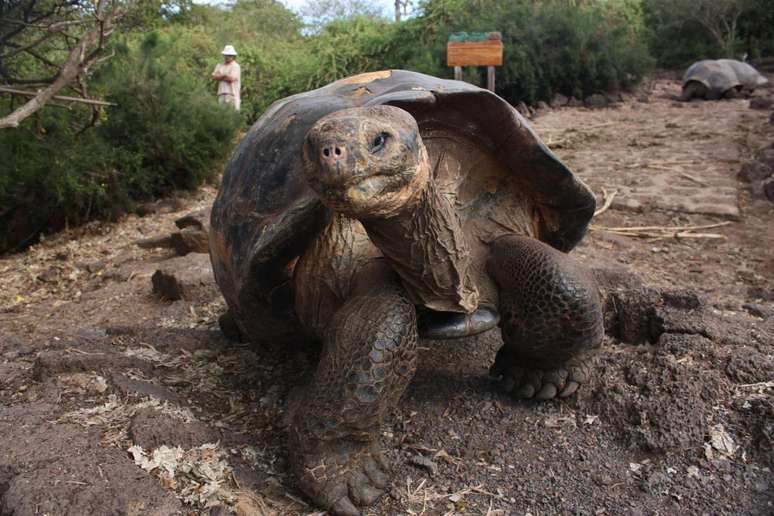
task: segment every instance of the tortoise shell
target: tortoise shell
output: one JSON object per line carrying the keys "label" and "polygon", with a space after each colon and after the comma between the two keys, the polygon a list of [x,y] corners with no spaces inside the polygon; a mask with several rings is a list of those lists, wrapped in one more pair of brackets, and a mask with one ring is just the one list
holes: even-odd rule
{"label": "tortoise shell", "polygon": [[720,59],[718,60],[701,60],[691,65],[686,71],[683,77],[683,87],[693,81],[702,84],[710,91],[720,95],[734,88],[740,88],[751,90],[764,85],[768,82],[757,70],[748,64],[740,61],[728,59]]}
{"label": "tortoise shell", "polygon": [[[329,223],[331,213],[305,182],[302,157],[303,138],[317,120],[332,112],[358,106],[391,105],[404,109],[416,118],[423,138],[438,140],[446,127],[467,136],[498,165],[498,180],[517,184],[521,196],[529,200],[530,235],[562,251],[569,251],[581,240],[595,209],[595,199],[590,189],[549,151],[518,112],[504,100],[491,92],[464,82],[441,79],[411,71],[394,70],[368,73],[342,79],[321,88],[276,101],[251,128],[238,146],[226,168],[211,216],[210,251],[215,277],[240,328],[251,340],[276,340],[299,335],[300,327],[293,311],[291,279],[296,260]],[[474,201],[476,214],[499,203],[489,181],[466,181],[466,189],[481,190],[465,195]],[[477,170],[473,166],[465,173],[476,176]]]}

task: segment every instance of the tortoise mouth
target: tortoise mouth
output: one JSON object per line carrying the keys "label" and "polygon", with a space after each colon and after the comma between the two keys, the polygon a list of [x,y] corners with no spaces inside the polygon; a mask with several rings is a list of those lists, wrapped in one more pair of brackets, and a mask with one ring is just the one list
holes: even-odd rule
{"label": "tortoise mouth", "polygon": [[325,193],[334,193],[336,197],[347,196],[351,196],[352,193],[357,192],[363,195],[377,195],[398,190],[406,184],[403,181],[399,182],[396,179],[405,175],[400,173],[383,173],[381,172],[370,175],[363,175],[350,178],[346,180],[334,182],[326,186]]}
{"label": "tortoise mouth", "polygon": [[407,167],[399,170],[379,171],[374,173],[324,180],[310,186],[320,195],[324,204],[333,210],[358,219],[371,219],[391,216],[413,207],[427,184],[429,173],[429,166],[424,151],[423,158],[418,165]]}
{"label": "tortoise mouth", "polygon": [[388,199],[399,197],[411,198],[410,190],[413,190],[412,180],[415,172],[400,171],[392,173],[377,173],[363,176],[359,176],[327,182],[321,182],[317,190],[325,203],[334,210],[349,214],[361,216],[373,215],[371,210]]}

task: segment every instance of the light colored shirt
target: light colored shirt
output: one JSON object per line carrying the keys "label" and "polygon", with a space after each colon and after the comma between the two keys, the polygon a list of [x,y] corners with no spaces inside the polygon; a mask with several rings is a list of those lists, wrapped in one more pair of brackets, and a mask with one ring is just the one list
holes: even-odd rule
{"label": "light colored shirt", "polygon": [[214,71],[215,74],[228,76],[233,82],[222,80],[218,82],[218,96],[225,95],[232,95],[234,98],[234,106],[236,110],[240,110],[241,99],[240,95],[241,83],[241,72],[240,65],[235,61],[228,63],[219,63],[216,67]]}

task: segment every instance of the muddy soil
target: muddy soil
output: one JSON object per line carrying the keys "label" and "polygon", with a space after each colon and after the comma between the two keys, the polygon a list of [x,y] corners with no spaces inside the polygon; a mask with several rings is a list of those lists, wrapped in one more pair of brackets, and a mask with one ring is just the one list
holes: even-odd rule
{"label": "muddy soil", "polygon": [[[496,333],[454,342],[423,342],[419,373],[384,428],[381,440],[396,468],[391,487],[368,514],[774,514],[774,203],[751,196],[736,174],[755,150],[774,143],[774,127],[768,123],[769,111],[749,110],[749,100],[677,103],[678,83],[660,78],[646,85],[647,103],[632,99],[608,109],[565,108],[541,113],[532,125],[546,141],[611,206],[598,216],[574,255],[592,267],[605,294],[608,335],[592,381],[573,399],[542,403],[518,402],[498,393],[487,372],[500,342]],[[174,231],[172,220],[212,203],[216,190],[208,188],[182,200],[183,210],[130,217],[117,224],[95,224],[53,236],[26,252],[0,259],[0,515],[67,514],[314,514],[295,489],[285,461],[286,403],[314,368],[315,349],[290,349],[280,355],[225,340],[216,325],[225,306],[212,279],[207,255],[138,248],[134,242]],[[158,270],[176,276],[183,299],[171,302],[152,294],[151,277]]]}

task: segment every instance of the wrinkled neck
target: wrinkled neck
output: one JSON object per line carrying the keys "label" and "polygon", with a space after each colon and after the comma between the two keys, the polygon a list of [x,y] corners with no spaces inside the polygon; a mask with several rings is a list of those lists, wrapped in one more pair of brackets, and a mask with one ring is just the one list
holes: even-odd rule
{"label": "wrinkled neck", "polygon": [[372,241],[381,251],[392,267],[398,274],[413,303],[438,311],[471,312],[478,308],[479,295],[471,275],[471,255],[457,213],[451,202],[437,191],[434,181],[431,177],[413,203],[405,205],[400,211],[387,217],[360,219]]}

